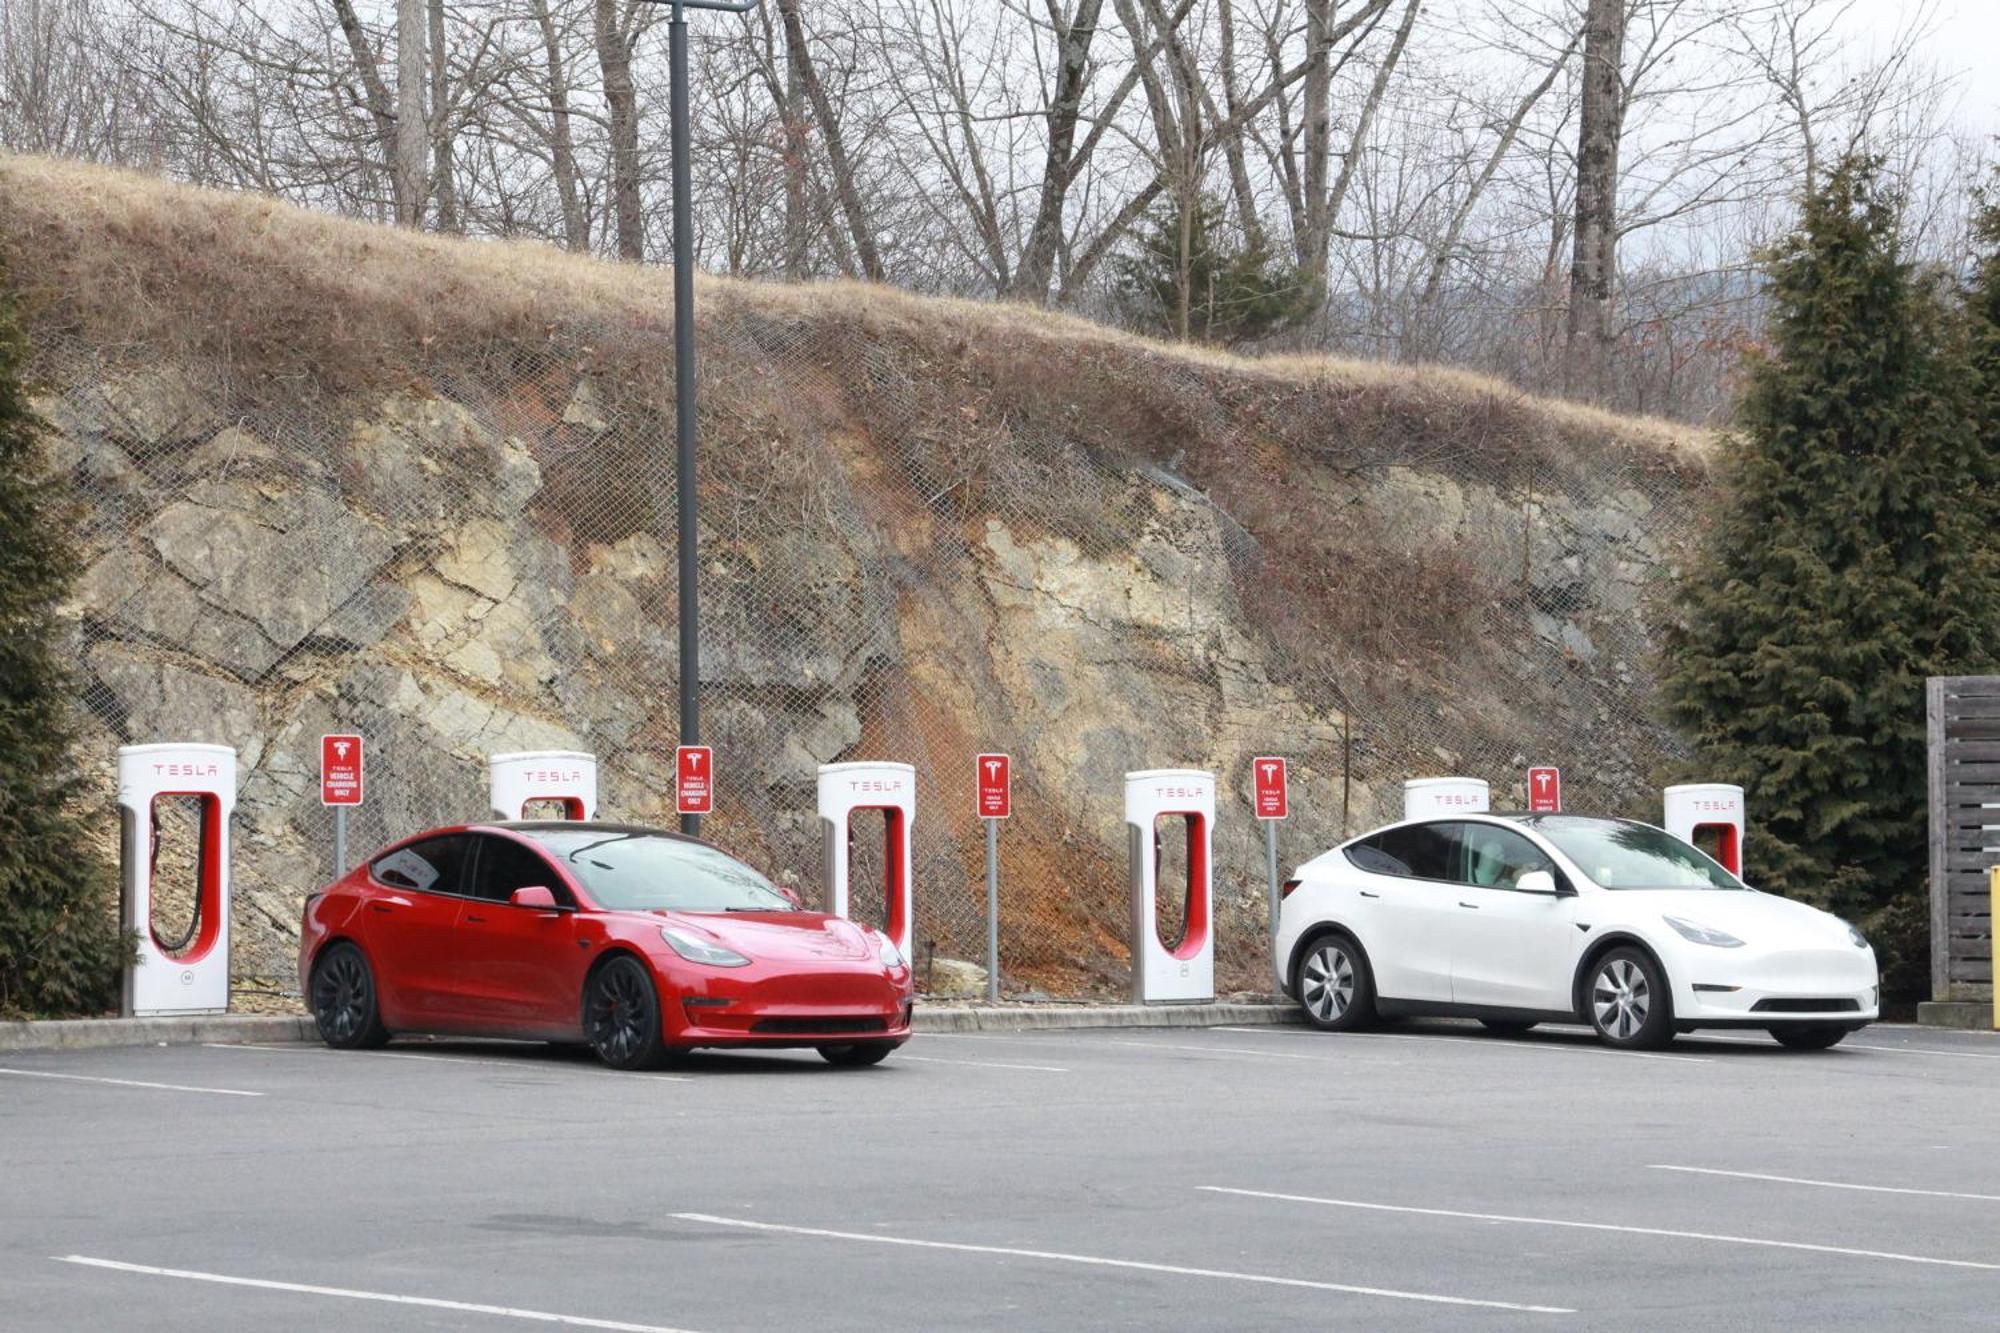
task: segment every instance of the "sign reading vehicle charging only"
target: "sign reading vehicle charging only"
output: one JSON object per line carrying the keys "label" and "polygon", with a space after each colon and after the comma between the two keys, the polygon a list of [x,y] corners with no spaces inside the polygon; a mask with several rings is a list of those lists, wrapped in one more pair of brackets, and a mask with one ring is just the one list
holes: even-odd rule
{"label": "sign reading vehicle charging only", "polygon": [[677,813],[684,815],[706,815],[712,813],[713,777],[713,750],[707,746],[680,746],[677,751]]}
{"label": "sign reading vehicle charging only", "polygon": [[988,753],[977,755],[977,804],[979,817],[987,819],[1004,819],[1011,816],[1011,802],[1010,759],[1008,755]]}
{"label": "sign reading vehicle charging only", "polygon": [[1288,777],[1286,760],[1278,757],[1258,757],[1253,760],[1253,808],[1255,817],[1261,820],[1282,820],[1288,817]]}
{"label": "sign reading vehicle charging only", "polygon": [[328,806],[360,806],[363,802],[364,788],[363,739],[360,735],[323,735],[321,756],[322,804]]}
{"label": "sign reading vehicle charging only", "polygon": [[1562,809],[1560,770],[1555,767],[1533,767],[1528,770],[1528,808],[1531,813],[1557,813]]}

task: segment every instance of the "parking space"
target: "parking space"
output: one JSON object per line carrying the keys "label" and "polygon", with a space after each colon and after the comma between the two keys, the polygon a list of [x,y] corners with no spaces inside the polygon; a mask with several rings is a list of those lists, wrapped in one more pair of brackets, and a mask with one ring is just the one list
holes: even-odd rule
{"label": "parking space", "polygon": [[80,1328],[144,1320],[157,1328],[568,1326],[722,1331],[778,1327],[1263,1328],[1347,1320],[1364,1327],[1874,1327],[1918,1317],[1936,1326],[1990,1327],[2000,1271],[2000,1040],[1882,1026],[1822,1055],[1786,1052],[1758,1036],[1693,1036],[1660,1053],[1618,1054],[1564,1029],[1503,1040],[1461,1023],[1413,1023],[1349,1037],[1282,1028],[1105,1031],[920,1037],[879,1069],[834,1071],[810,1053],[706,1056],[666,1074],[614,1075],[572,1051],[495,1043],[398,1043],[381,1052],[342,1055],[311,1046],[182,1047],[0,1057],[0,1277],[8,1328]]}

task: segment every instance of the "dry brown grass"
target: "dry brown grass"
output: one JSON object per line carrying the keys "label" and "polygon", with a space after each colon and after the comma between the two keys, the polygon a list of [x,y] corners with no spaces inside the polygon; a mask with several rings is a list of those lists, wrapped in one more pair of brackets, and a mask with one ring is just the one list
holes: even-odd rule
{"label": "dry brown grass", "polygon": [[[671,270],[596,261],[528,241],[467,241],[420,234],[319,214],[256,195],[193,189],[141,174],[37,157],[0,155],[0,241],[36,327],[74,332],[114,356],[120,347],[179,348],[229,372],[239,385],[273,378],[332,392],[421,380],[438,360],[455,361],[500,343],[519,348],[559,342],[566,352],[608,357],[634,373],[656,370],[671,338]],[[1253,397],[1275,392],[1389,398],[1406,421],[1478,411],[1535,421],[1536,433],[1564,441],[1587,437],[1654,454],[1673,465],[1704,465],[1714,440],[1699,428],[1527,396],[1501,382],[1454,369],[1302,356],[1253,359],[1196,347],[1163,344],[1072,317],[1016,305],[932,298],[855,282],[778,285],[702,275],[697,289],[703,323],[737,314],[839,325],[843,334],[942,348],[1006,349],[1004,361],[1055,366],[1117,364]]]}

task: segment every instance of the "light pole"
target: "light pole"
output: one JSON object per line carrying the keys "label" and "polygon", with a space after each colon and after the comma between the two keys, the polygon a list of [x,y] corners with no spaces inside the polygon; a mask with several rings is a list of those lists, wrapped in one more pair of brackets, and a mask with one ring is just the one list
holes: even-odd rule
{"label": "light pole", "polygon": [[[760,0],[670,0],[670,123],[673,226],[675,377],[676,384],[678,617],[680,712],[679,745],[690,746],[700,744],[698,578],[693,264],[687,36],[685,8],[741,13],[756,7]],[[699,836],[701,816],[681,814],[681,830],[691,836]]]}

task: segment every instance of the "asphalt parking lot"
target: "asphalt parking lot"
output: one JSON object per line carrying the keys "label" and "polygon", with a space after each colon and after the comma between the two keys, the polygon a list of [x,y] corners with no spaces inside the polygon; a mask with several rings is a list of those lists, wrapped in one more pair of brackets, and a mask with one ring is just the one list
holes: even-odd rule
{"label": "asphalt parking lot", "polygon": [[0,1321],[7,1329],[504,1328],[535,1322],[619,1329],[1186,1328],[1880,1327],[1895,1323],[1992,1328],[2000,1301],[2000,1039],[1879,1026],[1829,1054],[1786,1053],[1760,1036],[1685,1037],[1665,1054],[1618,1054],[1562,1029],[1506,1040],[1457,1023],[1415,1023],[1354,1037],[1269,1028],[921,1036],[877,1070],[834,1071],[811,1053],[706,1056],[671,1074],[619,1075],[552,1048],[482,1043],[399,1043],[380,1053],[342,1054],[311,1046],[152,1048],[0,1057]]}

